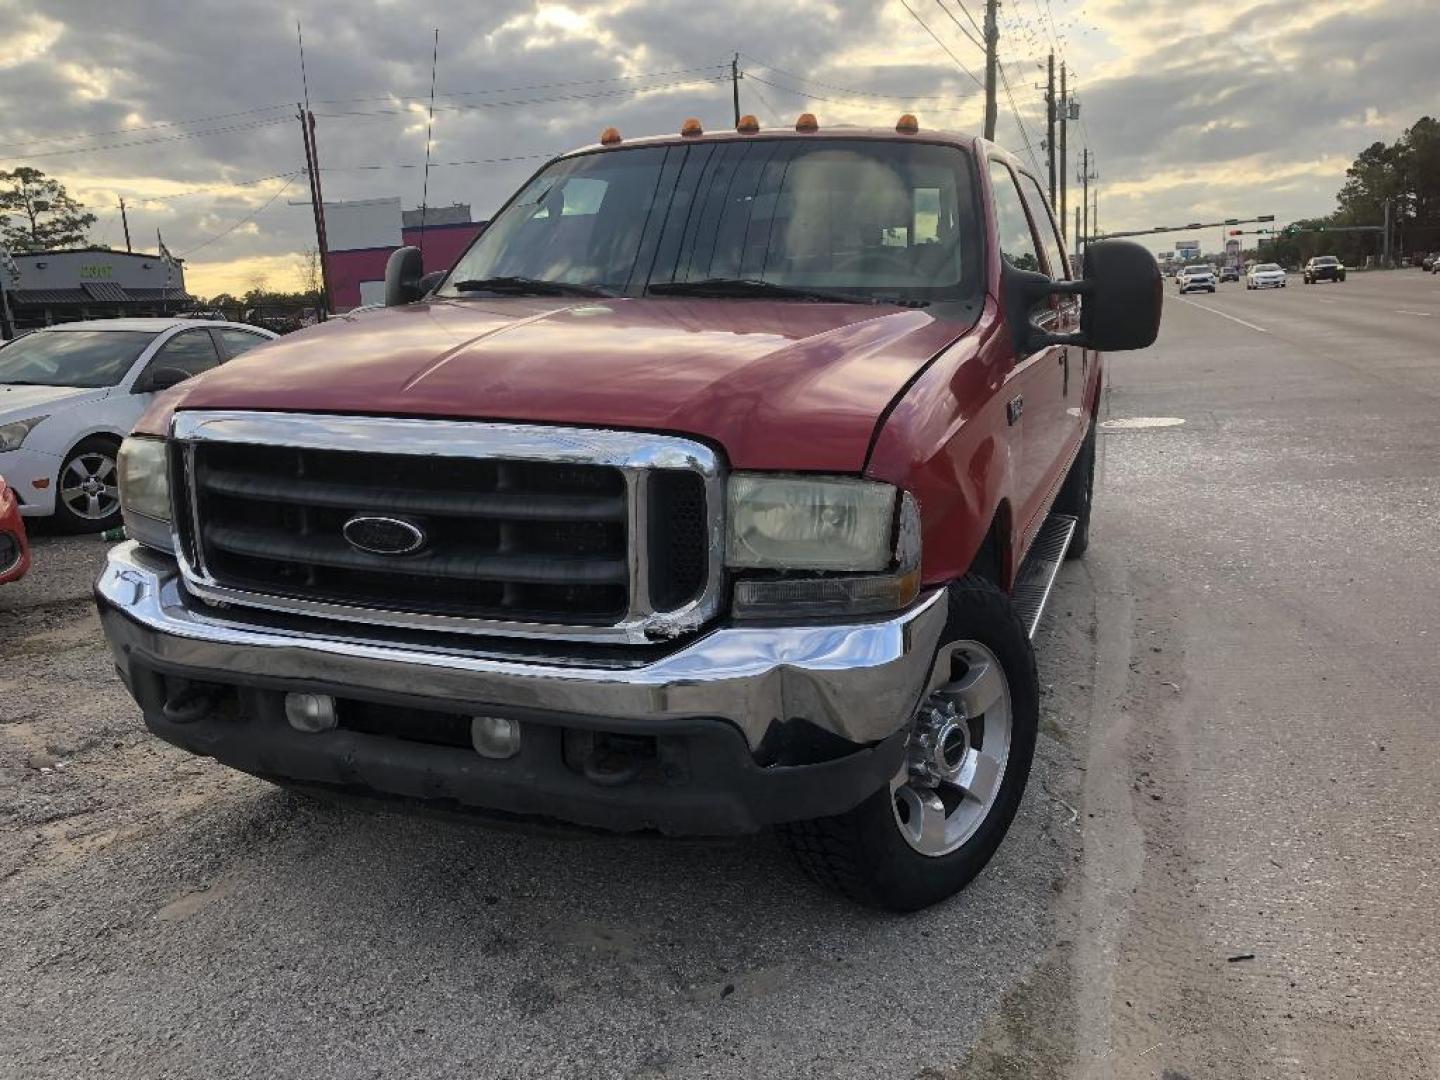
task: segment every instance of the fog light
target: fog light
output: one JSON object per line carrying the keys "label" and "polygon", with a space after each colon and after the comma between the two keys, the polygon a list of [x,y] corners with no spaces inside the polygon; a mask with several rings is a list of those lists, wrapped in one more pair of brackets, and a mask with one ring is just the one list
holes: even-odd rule
{"label": "fog light", "polygon": [[498,717],[477,716],[472,718],[471,732],[474,749],[482,756],[493,759],[504,759],[512,757],[519,752],[521,733],[518,722]]}
{"label": "fog light", "polygon": [[295,730],[307,733],[315,733],[335,728],[337,721],[334,697],[323,695],[300,693],[287,693],[285,700],[285,711],[288,722]]}

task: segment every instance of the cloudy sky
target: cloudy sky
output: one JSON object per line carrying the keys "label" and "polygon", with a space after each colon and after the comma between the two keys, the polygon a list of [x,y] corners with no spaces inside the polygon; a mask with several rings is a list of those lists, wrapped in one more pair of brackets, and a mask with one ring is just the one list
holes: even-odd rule
{"label": "cloudy sky", "polygon": [[[224,0],[0,0],[0,169],[28,163],[58,177],[99,216],[95,239],[123,246],[116,199],[126,197],[136,247],[153,248],[156,228],[186,261],[191,292],[242,291],[263,277],[271,287],[295,287],[303,252],[314,240],[307,196],[295,103],[302,95],[294,26],[304,23],[310,100],[317,115],[326,199],[400,195],[408,207],[420,203],[433,28],[441,32],[429,202],[467,202],[483,218],[549,154],[588,142],[608,123],[634,135],[673,130],[690,114],[712,127],[730,123],[729,57],[742,53],[742,108],[772,126],[813,110],[823,123],[891,123],[901,111],[915,111],[924,126],[979,130],[983,58],[969,14],[982,18],[978,0],[593,0],[481,0],[445,4]],[[1068,65],[1083,115],[1070,136],[1072,179],[1082,145],[1095,153],[1102,230],[1275,213],[1281,221],[1327,212],[1353,155],[1374,140],[1389,141],[1440,101],[1435,0],[1232,0],[1200,7],[1167,0],[1006,0],[1001,13],[1001,50],[1011,94],[1001,93],[998,141],[1024,155],[1026,134],[1043,162],[1042,60],[1053,47]]]}

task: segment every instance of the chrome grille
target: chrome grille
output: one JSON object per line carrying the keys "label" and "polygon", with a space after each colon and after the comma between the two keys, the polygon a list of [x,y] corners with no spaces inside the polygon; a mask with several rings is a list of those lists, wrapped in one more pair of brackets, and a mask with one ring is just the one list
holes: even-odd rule
{"label": "chrome grille", "polygon": [[[640,642],[671,637],[697,626],[716,611],[719,593],[721,480],[715,455],[701,444],[665,436],[509,425],[285,414],[179,413],[173,428],[182,501],[175,516],[188,588],[205,599],[418,628]],[[347,522],[364,515],[385,515],[420,530],[426,543],[411,555],[378,554],[355,547],[343,534]]]}

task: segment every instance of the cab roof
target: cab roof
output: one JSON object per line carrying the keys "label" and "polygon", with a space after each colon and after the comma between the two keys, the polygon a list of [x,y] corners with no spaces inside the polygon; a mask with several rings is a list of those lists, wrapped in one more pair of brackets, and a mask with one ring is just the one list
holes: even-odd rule
{"label": "cab roof", "polygon": [[762,128],[754,132],[740,132],[726,127],[693,135],[675,133],[628,138],[622,136],[621,141],[609,144],[594,143],[571,150],[560,157],[646,146],[675,145],[768,139],[818,140],[848,138],[874,139],[899,142],[940,143],[973,150],[981,145],[999,150],[998,146],[973,135],[922,127],[915,133],[900,133],[893,127],[867,127],[840,125],[828,126],[821,125],[817,130],[800,132],[791,127]]}

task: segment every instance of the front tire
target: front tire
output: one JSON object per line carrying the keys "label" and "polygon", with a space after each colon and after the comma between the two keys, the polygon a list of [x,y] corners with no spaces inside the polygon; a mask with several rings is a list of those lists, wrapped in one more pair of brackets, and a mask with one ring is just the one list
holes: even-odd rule
{"label": "front tire", "polygon": [[1077,524],[1066,552],[1066,559],[1082,558],[1088,548],[1094,480],[1094,471],[1097,435],[1097,426],[1092,419],[1086,435],[1055,500],[1053,510],[1058,513],[1075,516]]}
{"label": "front tire", "polygon": [[868,906],[899,912],[917,911],[954,895],[981,871],[1000,844],[1017,810],[1030,771],[1038,723],[1038,682],[1031,642],[1007,595],[987,579],[971,574],[950,585],[949,616],[932,682],[940,688],[928,695],[912,724],[907,760],[893,780],[846,814],[786,825],[781,830],[801,866],[816,880]]}
{"label": "front tire", "polygon": [[99,532],[118,527],[121,523],[117,470],[118,444],[114,439],[101,436],[93,436],[83,440],[72,449],[62,462],[57,483],[54,523],[59,530],[71,533]]}

